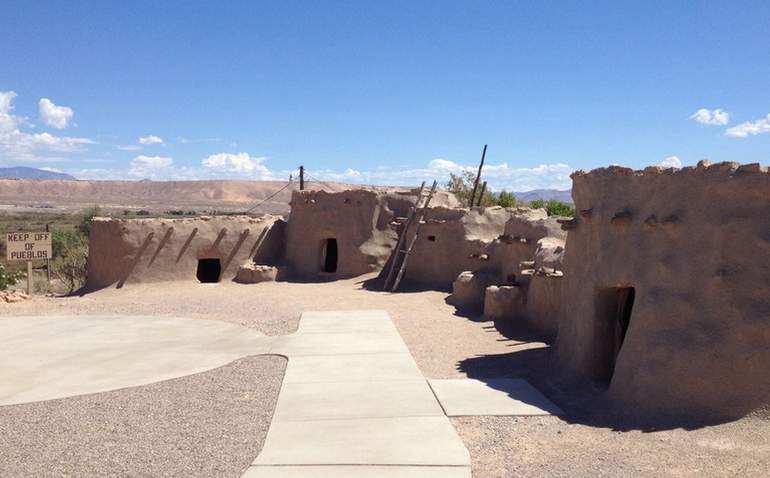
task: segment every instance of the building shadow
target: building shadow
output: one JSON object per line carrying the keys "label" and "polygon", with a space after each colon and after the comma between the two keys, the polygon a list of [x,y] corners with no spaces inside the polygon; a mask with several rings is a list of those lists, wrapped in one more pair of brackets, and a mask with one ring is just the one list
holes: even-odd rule
{"label": "building shadow", "polygon": [[[607,393],[606,385],[579,378],[564,369],[556,359],[553,347],[541,342],[539,347],[535,342],[529,348],[526,343],[521,349],[508,353],[471,356],[457,363],[457,369],[469,378],[484,382],[491,388],[508,392],[498,381],[502,378],[517,378],[524,379],[565,412],[560,418],[568,423],[610,429],[621,432],[633,431],[652,432],[681,428],[691,430],[728,422],[733,420],[697,420],[690,418],[671,416],[656,416],[642,415],[614,401]],[[502,328],[507,331],[511,340],[521,341],[525,336],[520,334],[533,332],[514,328],[510,330],[507,326]],[[508,393],[512,398],[527,403],[527,398]]]}

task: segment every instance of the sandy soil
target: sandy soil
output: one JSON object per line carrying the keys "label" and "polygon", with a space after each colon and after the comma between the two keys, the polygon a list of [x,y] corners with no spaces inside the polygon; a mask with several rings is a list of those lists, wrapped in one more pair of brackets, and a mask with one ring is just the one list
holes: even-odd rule
{"label": "sandy soil", "polygon": [[445,303],[446,294],[434,291],[393,294],[367,291],[363,286],[364,278],[328,283],[265,283],[256,285],[183,283],[127,286],[123,290],[108,289],[80,297],[60,298],[38,298],[18,304],[0,305],[0,315],[119,313],[182,316],[231,321],[258,329],[267,334],[285,334],[294,330],[302,310],[381,309],[388,311],[426,377],[525,377],[566,411],[567,417],[480,417],[452,419],[471,454],[476,478],[523,476],[761,476],[770,475],[770,421],[761,415],[726,424],[669,424],[655,428],[642,427],[610,409],[601,399],[601,390],[562,377],[550,361],[550,348],[531,334],[508,326],[455,315],[454,308]]}
{"label": "sandy soil", "polygon": [[199,374],[128,389],[28,404],[0,407],[0,477],[50,476],[134,476],[239,477],[261,450],[269,427],[286,363],[285,357],[259,356],[241,359],[223,367]]}

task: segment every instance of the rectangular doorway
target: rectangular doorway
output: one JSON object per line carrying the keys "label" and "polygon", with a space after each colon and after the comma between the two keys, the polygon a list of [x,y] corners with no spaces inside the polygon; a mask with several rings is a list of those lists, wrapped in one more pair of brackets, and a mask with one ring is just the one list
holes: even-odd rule
{"label": "rectangular doorway", "polygon": [[635,289],[631,287],[613,287],[600,290],[596,298],[595,349],[597,353],[596,362],[595,377],[602,382],[609,386],[615,371],[616,362],[624,343],[630,324],[635,296]]}
{"label": "rectangular doorway", "polygon": [[216,258],[202,258],[198,260],[198,264],[196,274],[197,279],[202,283],[215,283],[219,282],[221,274],[221,266],[220,259]]}
{"label": "rectangular doorway", "polygon": [[323,256],[323,272],[328,273],[336,273],[338,264],[338,244],[336,238],[329,238],[324,241]]}

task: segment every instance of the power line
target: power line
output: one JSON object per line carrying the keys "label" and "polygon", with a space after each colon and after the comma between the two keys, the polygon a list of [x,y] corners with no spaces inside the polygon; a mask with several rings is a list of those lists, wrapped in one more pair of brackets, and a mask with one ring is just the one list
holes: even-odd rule
{"label": "power line", "polygon": [[245,211],[244,212],[244,213],[248,213],[252,211],[271,199],[278,195],[281,192],[293,184],[292,182],[288,182],[288,183],[265,199],[253,206]]}
{"label": "power line", "polygon": [[327,183],[321,181],[316,179],[308,174],[306,169],[305,171],[305,175],[313,181],[318,183],[320,184],[329,190],[333,192],[334,189]]}

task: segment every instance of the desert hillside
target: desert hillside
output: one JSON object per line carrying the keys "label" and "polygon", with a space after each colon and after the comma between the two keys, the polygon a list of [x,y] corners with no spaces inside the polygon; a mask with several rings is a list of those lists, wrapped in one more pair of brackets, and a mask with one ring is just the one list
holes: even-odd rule
{"label": "desert hillside", "polygon": [[[266,199],[271,198],[258,208],[258,212],[279,213],[287,212],[292,190],[299,190],[299,183],[295,182],[284,189],[286,182],[278,181],[237,181],[215,180],[191,181],[74,181],[52,180],[14,180],[0,179],[0,203],[6,205],[58,207],[80,207],[96,205],[106,208],[144,208],[156,211],[163,211],[171,209],[213,209],[229,211],[245,210]],[[306,189],[337,191],[353,188],[378,189],[394,189],[336,183],[307,183]]]}

